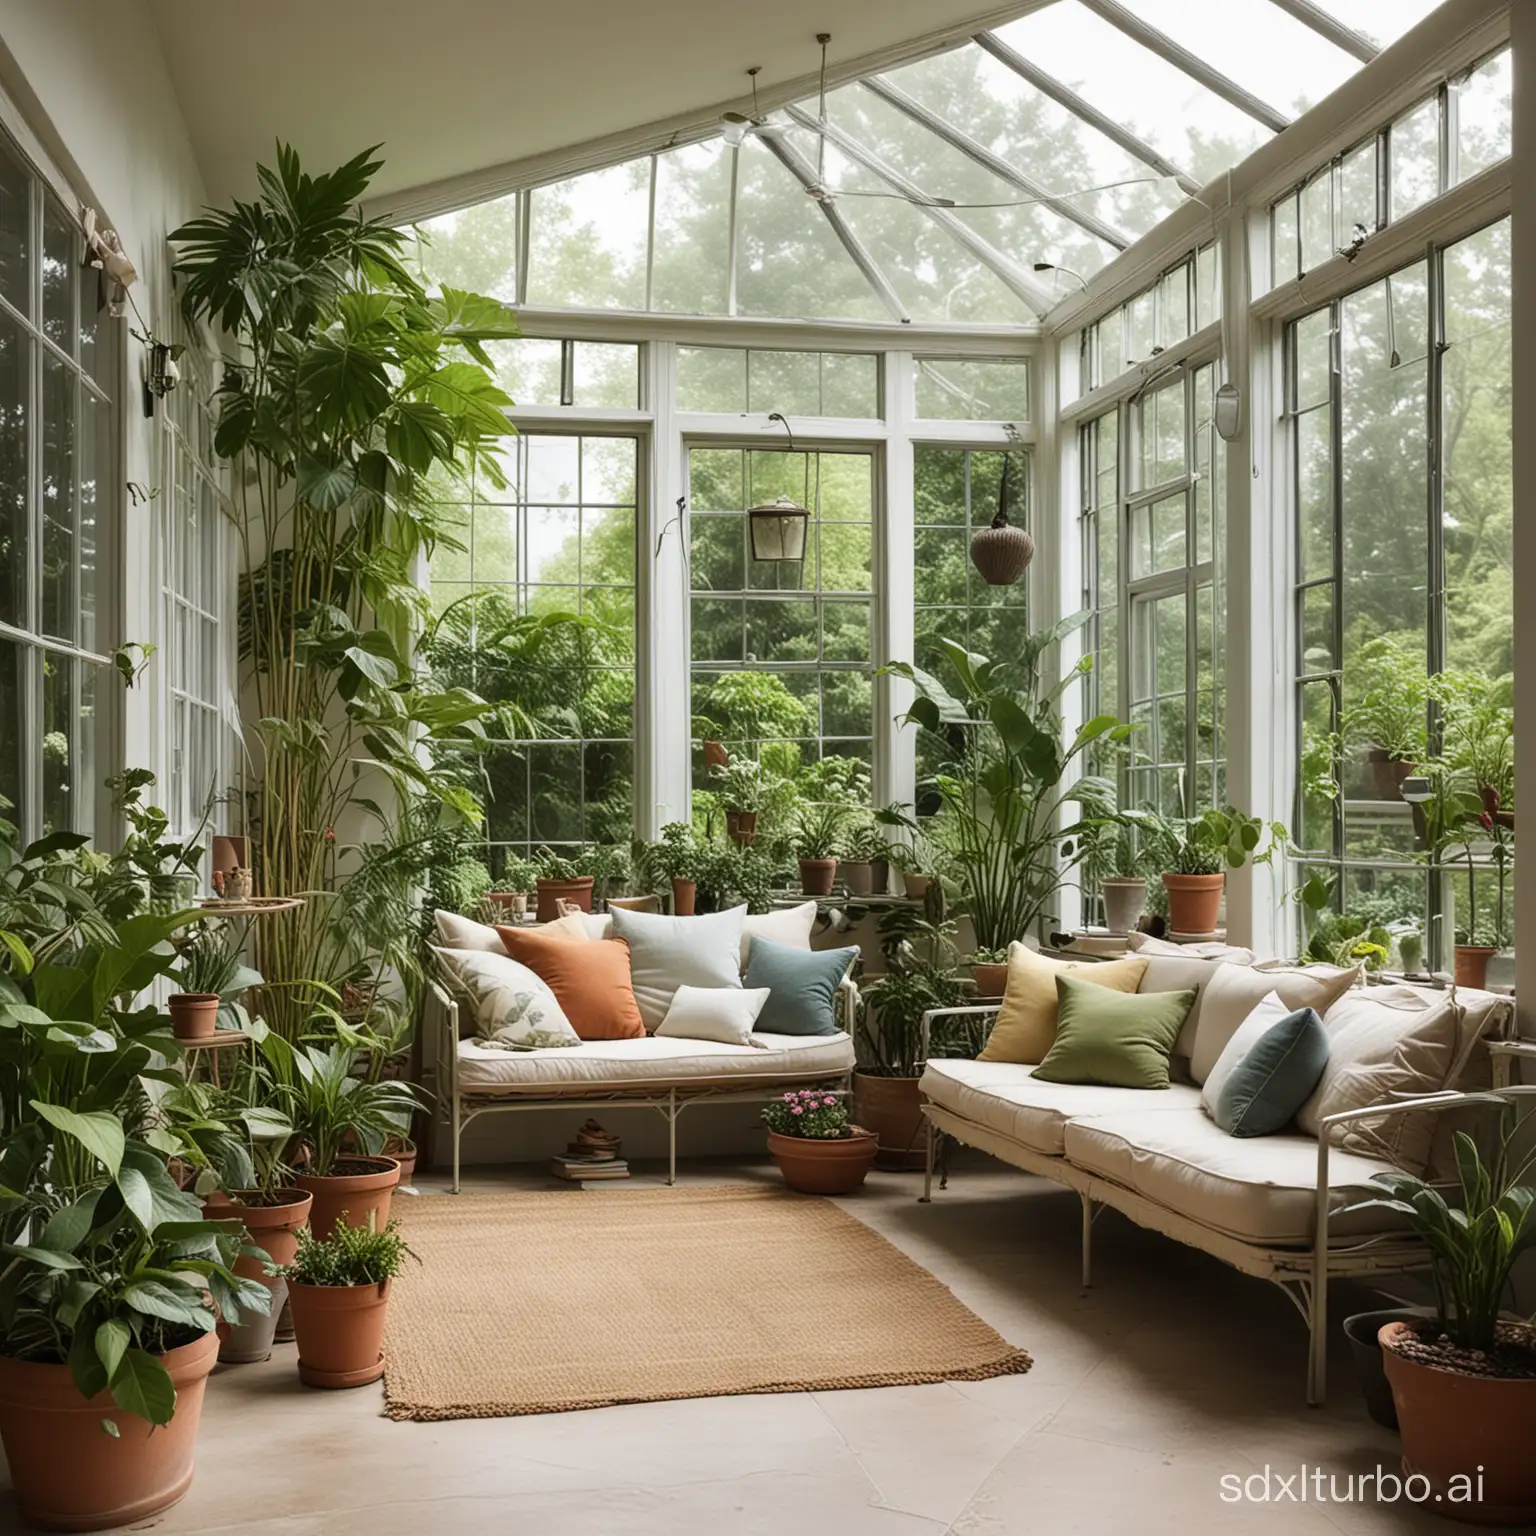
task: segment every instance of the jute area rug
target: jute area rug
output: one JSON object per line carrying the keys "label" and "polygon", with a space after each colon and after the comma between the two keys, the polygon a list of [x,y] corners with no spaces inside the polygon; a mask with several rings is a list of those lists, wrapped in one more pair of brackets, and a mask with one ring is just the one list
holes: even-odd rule
{"label": "jute area rug", "polygon": [[1027,1371],[1030,1359],[962,1305],[946,1287],[879,1235],[828,1200],[748,1186],[439,1197],[398,1203],[406,1238],[419,1257],[393,1285],[386,1341],[386,1412],[393,1419],[433,1420],[520,1415],[676,1398],[972,1380]]}

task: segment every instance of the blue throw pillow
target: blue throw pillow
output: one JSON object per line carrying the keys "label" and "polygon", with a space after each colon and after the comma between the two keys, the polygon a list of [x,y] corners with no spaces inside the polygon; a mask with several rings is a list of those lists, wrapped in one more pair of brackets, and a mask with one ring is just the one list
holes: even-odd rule
{"label": "blue throw pillow", "polygon": [[754,1025],[755,1033],[794,1035],[827,1035],[839,1032],[832,1007],[836,989],[861,951],[855,947],[815,951],[777,943],[760,936],[753,938],[743,983],[746,988],[769,988],[769,997]]}
{"label": "blue throw pillow", "polygon": [[1274,1134],[1287,1127],[1316,1087],[1330,1053],[1327,1033],[1316,1010],[1304,1007],[1290,1013],[1263,1033],[1230,1073],[1219,1094],[1212,1115],[1218,1126],[1232,1136],[1244,1138]]}

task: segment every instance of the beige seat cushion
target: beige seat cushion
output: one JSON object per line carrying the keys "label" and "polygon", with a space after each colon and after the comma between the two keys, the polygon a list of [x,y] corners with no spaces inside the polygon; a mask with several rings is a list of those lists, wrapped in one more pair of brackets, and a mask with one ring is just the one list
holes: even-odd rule
{"label": "beige seat cushion", "polygon": [[1199,1106],[1199,1089],[1174,1083],[1168,1089],[1155,1091],[1100,1086],[1035,1082],[1031,1065],[964,1060],[936,1059],[928,1062],[919,1086],[930,1101],[966,1119],[1014,1139],[1031,1150],[1049,1156],[1062,1156],[1065,1127],[1072,1118],[1139,1109],[1150,1112]]}
{"label": "beige seat cushion", "polygon": [[1006,986],[998,1016],[979,1060],[1034,1065],[1042,1061],[1055,1040],[1058,1012],[1056,978],[1064,973],[1125,994],[1135,992],[1148,962],[1134,956],[1109,962],[1055,960],[1043,956],[1016,940],[1010,945]]}
{"label": "beige seat cushion", "polygon": [[1357,981],[1361,968],[1309,967],[1250,967],[1218,963],[1205,985],[1200,1000],[1199,1020],[1190,1057],[1192,1079],[1203,1084],[1233,1034],[1271,991],[1277,992],[1288,1011],[1309,1007],[1325,1018],[1328,1008]]}
{"label": "beige seat cushion", "polygon": [[[1140,1111],[1078,1119],[1066,1125],[1064,1153],[1075,1165],[1220,1232],[1244,1241],[1287,1247],[1310,1244],[1314,1228],[1317,1146],[1314,1138],[1295,1133],[1246,1138],[1230,1137],[1201,1112],[1197,1104],[1174,1112]],[[1390,1163],[1341,1151],[1330,1155],[1330,1209],[1336,1210],[1380,1191],[1366,1183],[1372,1175],[1393,1170]],[[1370,1210],[1330,1224],[1330,1236],[1342,1237],[1392,1229],[1398,1224],[1388,1213]]]}
{"label": "beige seat cushion", "polygon": [[[1323,1019],[1329,1040],[1329,1058],[1317,1088],[1297,1114],[1297,1127],[1314,1136],[1318,1134],[1323,1116],[1459,1086],[1478,1041],[1502,1015],[1498,1000],[1485,993],[1460,993],[1454,1003],[1449,993],[1397,984],[1350,992],[1333,1005]],[[1368,1156],[1386,1158],[1410,1173],[1422,1174],[1429,1164],[1439,1116],[1422,1112],[1334,1127],[1329,1136],[1334,1145]]]}
{"label": "beige seat cushion", "polygon": [[755,1035],[750,1046],[659,1036],[583,1042],[576,1047],[511,1053],[486,1050],[471,1039],[459,1042],[458,1072],[461,1089],[567,1093],[615,1088],[664,1088],[671,1086],[789,1081],[824,1078],[852,1070],[855,1050],[847,1034],[811,1036]]}

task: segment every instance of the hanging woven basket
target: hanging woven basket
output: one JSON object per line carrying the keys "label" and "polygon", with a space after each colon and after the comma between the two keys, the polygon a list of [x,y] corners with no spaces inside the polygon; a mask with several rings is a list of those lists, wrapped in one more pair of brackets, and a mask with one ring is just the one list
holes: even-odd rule
{"label": "hanging woven basket", "polygon": [[970,548],[972,562],[986,583],[995,586],[1012,585],[1023,575],[1033,556],[1035,547],[1033,539],[1025,530],[1007,522],[1001,512],[989,527],[978,530],[972,537]]}

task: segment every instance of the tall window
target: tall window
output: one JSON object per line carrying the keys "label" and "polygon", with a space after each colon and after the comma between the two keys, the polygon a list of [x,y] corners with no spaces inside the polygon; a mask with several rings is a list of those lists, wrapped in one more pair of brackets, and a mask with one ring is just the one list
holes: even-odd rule
{"label": "tall window", "polygon": [[593,842],[627,842],[631,834],[635,680],[635,566],[639,441],[629,436],[529,433],[508,441],[504,489],[477,482],[469,501],[446,511],[459,549],[440,545],[431,562],[432,596],[440,645],[436,654],[445,676],[504,706],[494,745],[477,762],[494,868],[503,852]]}
{"label": "tall window", "polygon": [[[1512,508],[1510,428],[1510,226],[1506,219],[1300,319],[1287,334],[1288,404],[1295,490],[1298,740],[1297,838],[1309,857],[1334,878],[1335,905],[1372,923],[1430,925],[1429,948],[1444,950],[1453,927],[1467,927],[1468,877],[1458,868],[1427,876],[1415,857],[1418,841],[1410,812],[1377,745],[1383,705],[1415,702],[1414,758],[1437,746],[1439,716],[1427,701],[1426,678],[1439,674],[1497,705],[1508,700],[1513,679]],[[1477,880],[1478,910],[1495,899],[1496,881]]]}
{"label": "tall window", "polygon": [[[833,756],[871,764],[874,732],[872,630],[874,586],[873,458],[867,451],[811,451],[694,447],[689,454],[692,691],[695,738],[736,740],[756,749],[771,743],[778,767],[789,772]],[[760,561],[752,558],[746,510],[784,494],[811,512],[804,561],[792,563]],[[694,787],[705,787],[703,762],[694,762]]]}
{"label": "tall window", "polygon": [[211,794],[222,785],[223,697],[226,686],[225,639],[221,621],[226,605],[227,566],[223,557],[223,514],[213,440],[212,391],[197,351],[190,345],[181,360],[183,382],[164,402],[164,464],[161,488],[161,590],[163,621],[160,662],[164,693],[166,766],[165,807],[175,830],[188,833],[199,823]]}
{"label": "tall window", "polygon": [[106,661],[99,578],[111,466],[112,404],[108,388],[116,345],[92,269],[84,268],[78,222],[5,139],[0,138],[0,793],[18,809],[10,814],[29,835],[59,829],[94,831],[98,678]]}
{"label": "tall window", "polygon": [[1092,617],[1085,645],[1096,657],[1084,704],[1089,710],[1116,714],[1136,726],[1121,788],[1125,805],[1153,807],[1167,814],[1194,813],[1225,798],[1225,772],[1221,739],[1222,654],[1225,618],[1221,563],[1221,510],[1224,505],[1224,459],[1216,450],[1213,416],[1215,364],[1177,372],[1125,406],[1088,422],[1079,432],[1083,503],[1080,511],[1086,605]]}

